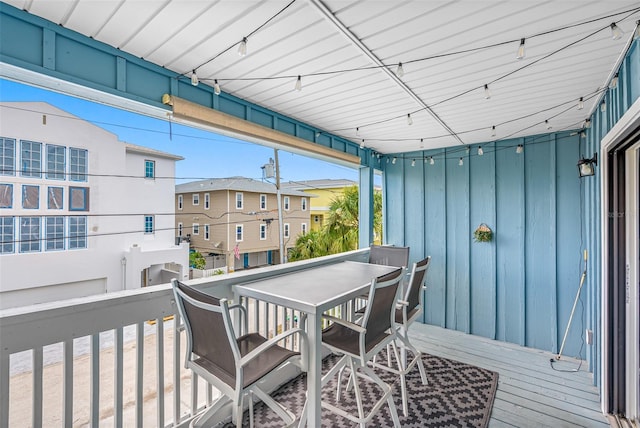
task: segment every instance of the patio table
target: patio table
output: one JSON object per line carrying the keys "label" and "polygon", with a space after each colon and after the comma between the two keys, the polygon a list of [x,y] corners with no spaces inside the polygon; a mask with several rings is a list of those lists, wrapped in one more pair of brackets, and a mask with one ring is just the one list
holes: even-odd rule
{"label": "patio table", "polygon": [[394,271],[397,267],[346,261],[338,263],[313,267],[294,272],[236,285],[235,292],[237,297],[244,296],[298,310],[307,314],[308,355],[307,374],[308,414],[307,425],[313,427],[321,427],[321,369],[322,361],[321,342],[322,314],[326,311],[361,295],[367,291],[373,278]]}

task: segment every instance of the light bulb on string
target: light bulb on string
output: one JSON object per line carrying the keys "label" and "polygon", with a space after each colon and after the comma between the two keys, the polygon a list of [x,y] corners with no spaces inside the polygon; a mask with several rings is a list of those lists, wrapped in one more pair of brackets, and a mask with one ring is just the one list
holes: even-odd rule
{"label": "light bulb on string", "polygon": [[193,86],[197,86],[199,84],[199,80],[196,73],[196,72],[195,68],[192,72],[191,79],[191,83]]}
{"label": "light bulb on string", "polygon": [[583,97],[580,97],[580,98],[578,102],[577,108],[578,110],[582,110],[584,107],[584,102]]}
{"label": "light bulb on string", "polygon": [[636,28],[634,34],[634,39],[636,39],[640,38],[640,20],[637,20],[636,23]]}
{"label": "light bulb on string", "polygon": [[214,92],[216,95],[220,95],[221,91],[220,85],[219,84],[216,78],[214,81]]}
{"label": "light bulb on string", "polygon": [[243,57],[246,56],[247,52],[247,38],[245,37],[243,37],[243,39],[240,44],[238,50],[238,52],[239,56]]}
{"label": "light bulb on string", "polygon": [[619,76],[618,78],[618,73],[615,73],[615,74],[611,81],[609,85],[609,88],[614,89],[617,87]]}
{"label": "light bulb on string", "polygon": [[606,102],[607,101],[603,100],[600,105],[600,111],[604,113],[605,111],[606,113]]}
{"label": "light bulb on string", "polygon": [[552,129],[552,126],[550,122],[548,121],[550,120],[545,120],[546,129],[548,130]]}
{"label": "light bulb on string", "polygon": [[494,137],[496,136],[496,127],[495,125],[491,127],[491,136]]}
{"label": "light bulb on string", "polygon": [[359,136],[359,127],[356,127],[356,136]]}
{"label": "light bulb on string", "polygon": [[365,141],[363,138],[360,144],[360,149],[364,149],[365,147]]}
{"label": "light bulb on string", "polygon": [[459,166],[463,166],[464,162],[462,157],[460,157],[459,160],[458,164]]}
{"label": "light bulb on string", "polygon": [[522,59],[525,58],[525,38],[521,38],[520,44],[518,49],[516,58],[518,59]]}
{"label": "light bulb on string", "polygon": [[523,152],[524,146],[522,144],[518,144],[516,148],[516,152],[517,154],[521,154]]}
{"label": "light bulb on string", "polygon": [[621,39],[624,33],[623,32],[616,24],[617,23],[611,23],[611,26],[610,24],[612,38],[613,40],[617,40]]}
{"label": "light bulb on string", "polygon": [[396,164],[397,159],[395,156],[392,160],[392,164]]}
{"label": "light bulb on string", "polygon": [[422,137],[420,140],[420,148],[423,149],[424,147],[424,142]]}
{"label": "light bulb on string", "polygon": [[298,75],[295,85],[295,87],[294,87],[296,91],[301,91],[302,87],[301,77],[302,76]]}
{"label": "light bulb on string", "polygon": [[489,89],[488,84],[485,84],[484,87],[485,99],[490,99],[491,97],[491,93]]}
{"label": "light bulb on string", "polygon": [[484,152],[481,146],[478,146],[477,155],[479,156],[483,156]]}
{"label": "light bulb on string", "polygon": [[396,71],[396,75],[398,78],[402,78],[404,76],[404,72],[402,62],[399,62]]}
{"label": "light bulb on string", "polygon": [[585,129],[586,127],[587,129],[591,127],[591,121],[590,119],[586,119],[584,125]]}
{"label": "light bulb on string", "polygon": [[413,124],[413,120],[410,113],[408,114],[407,115],[407,123],[408,125],[412,125]]}
{"label": "light bulb on string", "polygon": [[435,161],[432,155],[429,160],[429,164],[432,165],[436,164],[435,163]]}
{"label": "light bulb on string", "polygon": [[415,167],[416,162],[414,158],[411,163],[411,166],[414,167]]}

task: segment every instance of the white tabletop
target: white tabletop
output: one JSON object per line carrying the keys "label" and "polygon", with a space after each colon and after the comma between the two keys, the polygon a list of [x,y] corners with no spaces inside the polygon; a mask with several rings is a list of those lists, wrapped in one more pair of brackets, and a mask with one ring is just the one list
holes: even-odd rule
{"label": "white tabletop", "polygon": [[348,261],[338,263],[319,266],[294,272],[254,281],[235,286],[235,290],[238,295],[249,297],[283,306],[311,314],[321,313],[325,311],[360,295],[367,290],[373,278],[392,272],[399,268],[395,267]]}

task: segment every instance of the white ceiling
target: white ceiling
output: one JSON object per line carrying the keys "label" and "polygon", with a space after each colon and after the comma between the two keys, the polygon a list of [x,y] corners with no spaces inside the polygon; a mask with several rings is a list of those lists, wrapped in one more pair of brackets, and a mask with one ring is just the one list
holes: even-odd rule
{"label": "white ceiling", "polygon": [[[224,91],[351,140],[383,153],[401,152],[482,142],[549,132],[543,121],[549,118],[554,130],[579,128],[601,97],[599,92],[606,86],[640,19],[640,5],[637,0],[556,1],[522,0],[489,1],[483,0],[436,1],[364,0],[217,0],[4,0],[5,2],[189,77],[195,68],[202,84],[212,85],[216,78]],[[613,41],[609,25],[614,21],[624,32],[622,39]],[[520,38],[526,38],[526,58],[515,59]],[[248,35],[248,55],[238,56],[238,43]],[[404,76],[398,79],[395,74],[397,62],[403,62]],[[297,74],[302,76],[302,91],[293,90]],[[485,99],[483,85],[489,83],[491,99]],[[578,98],[585,97],[585,109],[577,110]],[[413,126],[407,124],[407,114],[412,112]],[[496,137],[491,137],[491,127],[496,125]]]}

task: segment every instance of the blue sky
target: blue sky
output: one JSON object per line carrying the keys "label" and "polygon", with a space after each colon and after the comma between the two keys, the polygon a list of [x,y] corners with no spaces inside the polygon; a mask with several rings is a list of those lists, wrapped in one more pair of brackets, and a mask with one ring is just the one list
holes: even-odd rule
{"label": "blue sky", "polygon": [[[39,101],[46,102],[118,135],[120,140],[182,156],[184,160],[177,162],[176,169],[176,178],[178,183],[191,181],[202,178],[240,176],[258,179],[262,177],[261,166],[267,163],[274,155],[273,149],[248,142],[189,127],[173,124],[170,131],[168,122],[77,98],[7,80],[0,79],[0,101]],[[282,181],[293,181],[329,178],[358,180],[357,170],[286,152],[281,150],[279,154],[281,177]]]}

